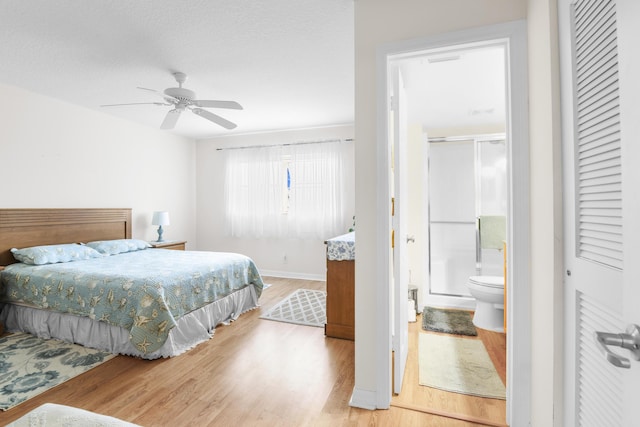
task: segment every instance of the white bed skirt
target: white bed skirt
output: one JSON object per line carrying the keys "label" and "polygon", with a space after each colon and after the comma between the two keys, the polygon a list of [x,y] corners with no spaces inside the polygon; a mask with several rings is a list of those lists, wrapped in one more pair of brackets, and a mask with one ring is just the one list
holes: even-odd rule
{"label": "white bed skirt", "polygon": [[217,325],[235,320],[243,313],[258,307],[258,300],[254,286],[250,285],[223,298],[178,319],[177,324],[170,332],[167,340],[162,347],[151,353],[144,353],[135,348],[129,339],[129,331],[120,327],[78,316],[5,303],[0,310],[0,320],[9,332],[25,332],[45,339],[54,338],[113,353],[140,357],[146,359],[153,359],[176,356],[211,338]]}
{"label": "white bed skirt", "polygon": [[139,425],[129,423],[116,418],[95,413],[81,409],[58,404],[49,403],[45,403],[24,415],[24,416],[7,425],[7,427],[58,427],[81,426],[104,427],[136,427]]}

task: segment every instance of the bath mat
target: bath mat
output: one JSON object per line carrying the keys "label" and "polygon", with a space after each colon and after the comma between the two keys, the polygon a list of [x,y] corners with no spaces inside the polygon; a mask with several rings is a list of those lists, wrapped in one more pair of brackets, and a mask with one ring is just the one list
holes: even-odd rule
{"label": "bath mat", "polygon": [[0,410],[5,411],[68,380],[89,370],[114,357],[116,355],[53,339],[41,339],[28,334],[18,333],[0,338]]}
{"label": "bath mat", "polygon": [[506,399],[506,390],[481,340],[475,339],[425,333],[419,333],[419,384],[425,386],[452,392],[482,397],[500,399]]}
{"label": "bath mat", "polygon": [[326,322],[326,293],[322,291],[303,289],[298,289],[260,317],[264,319],[317,327],[323,327]]}
{"label": "bath mat", "polygon": [[472,321],[472,316],[470,312],[464,310],[446,309],[431,307],[425,307],[422,316],[422,327],[424,330],[447,333],[459,335],[477,336],[477,331]]}

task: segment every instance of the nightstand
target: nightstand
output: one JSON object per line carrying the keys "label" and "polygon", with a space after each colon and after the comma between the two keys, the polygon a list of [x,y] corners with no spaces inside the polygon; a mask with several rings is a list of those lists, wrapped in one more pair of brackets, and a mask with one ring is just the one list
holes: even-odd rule
{"label": "nightstand", "polygon": [[148,243],[153,247],[151,248],[158,248],[174,250],[185,250],[185,247],[186,241],[168,241],[160,242],[152,241]]}

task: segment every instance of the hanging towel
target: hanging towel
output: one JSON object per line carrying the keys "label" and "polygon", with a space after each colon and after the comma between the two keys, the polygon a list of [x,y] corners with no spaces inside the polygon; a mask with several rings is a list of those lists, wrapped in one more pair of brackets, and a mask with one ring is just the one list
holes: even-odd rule
{"label": "hanging towel", "polygon": [[480,216],[478,219],[478,225],[480,232],[480,245],[482,249],[503,249],[503,243],[506,239],[506,216]]}

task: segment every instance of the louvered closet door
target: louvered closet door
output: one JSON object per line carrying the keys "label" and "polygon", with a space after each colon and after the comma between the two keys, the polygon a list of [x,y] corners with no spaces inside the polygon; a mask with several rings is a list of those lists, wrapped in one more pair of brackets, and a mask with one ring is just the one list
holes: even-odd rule
{"label": "louvered closet door", "polygon": [[[565,425],[592,426],[640,426],[640,419],[633,416],[640,391],[640,362],[632,360],[630,369],[617,368],[606,360],[594,337],[596,331],[623,333],[629,323],[640,324],[640,190],[640,87],[636,82],[640,75],[640,62],[636,53],[640,43],[638,0],[559,0],[561,56],[561,80],[563,127],[565,238],[565,306],[566,312],[565,343]],[[614,352],[628,359],[631,355],[626,349],[609,347]]]}

